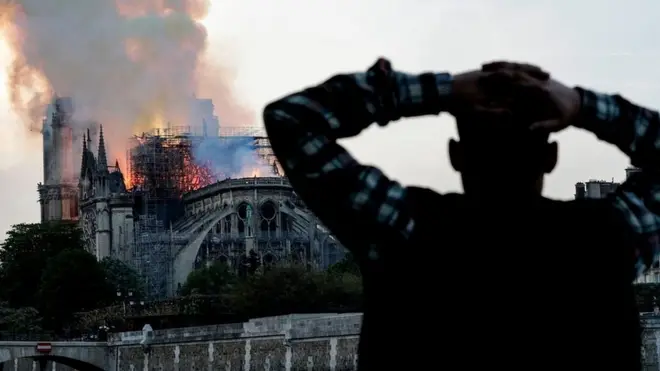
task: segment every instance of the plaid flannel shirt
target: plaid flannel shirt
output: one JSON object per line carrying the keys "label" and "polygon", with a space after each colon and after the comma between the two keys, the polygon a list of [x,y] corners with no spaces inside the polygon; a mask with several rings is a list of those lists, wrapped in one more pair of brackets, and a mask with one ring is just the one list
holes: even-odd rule
{"label": "plaid flannel shirt", "polygon": [[611,198],[614,207],[622,214],[635,238],[635,254],[637,259],[635,268],[638,276],[657,264],[660,250],[660,117],[657,112],[636,105],[618,95],[609,95],[597,93],[578,87],[582,102],[580,117],[576,121],[576,126],[592,132],[600,139],[615,145],[630,157],[632,164],[640,168],[640,172],[635,173],[620,186]]}
{"label": "plaid flannel shirt", "polygon": [[[415,221],[407,205],[405,188],[385,175],[377,168],[360,164],[338,143],[338,139],[355,136],[375,122],[382,126],[401,118],[437,114],[446,110],[451,90],[452,75],[444,73],[410,74],[394,71],[388,61],[381,59],[365,73],[336,75],[320,85],[289,95],[270,104],[264,110],[264,122],[274,150],[293,186],[310,208],[358,259],[378,260],[377,246],[382,243],[405,245],[415,228]],[[637,268],[640,273],[658,257],[658,233],[660,229],[660,185],[655,175],[660,144],[660,119],[657,113],[639,107],[618,96],[602,95],[578,88],[583,102],[580,126],[622,149],[643,171],[623,184],[612,198],[613,206],[624,215],[633,232],[643,242],[635,246],[638,258]]]}

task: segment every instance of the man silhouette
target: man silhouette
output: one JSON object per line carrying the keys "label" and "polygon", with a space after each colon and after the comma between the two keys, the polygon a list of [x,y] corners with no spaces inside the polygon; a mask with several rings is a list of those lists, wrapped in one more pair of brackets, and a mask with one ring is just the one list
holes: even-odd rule
{"label": "man silhouette", "polygon": [[[640,370],[640,328],[631,285],[634,277],[656,261],[660,224],[660,187],[658,175],[660,120],[657,113],[634,105],[619,96],[602,95],[580,88],[570,88],[550,78],[548,74],[535,66],[502,62],[485,65],[481,70],[454,75],[443,73],[410,74],[394,71],[388,61],[381,59],[365,73],[338,75],[321,84],[270,103],[264,110],[264,120],[273,149],[297,193],[354,256],[363,276],[365,303],[359,354],[359,370],[404,369],[482,369],[500,366],[510,369],[614,368]],[[465,194],[440,194],[428,189],[402,186],[374,167],[361,165],[336,140],[353,136],[375,122],[382,126],[401,118],[437,114],[444,111],[456,116],[460,141],[452,140],[449,147],[451,165],[461,173]],[[607,200],[554,201],[541,196],[544,175],[552,171],[557,161],[557,144],[548,141],[548,134],[573,124],[620,148],[642,171],[629,179]]]}

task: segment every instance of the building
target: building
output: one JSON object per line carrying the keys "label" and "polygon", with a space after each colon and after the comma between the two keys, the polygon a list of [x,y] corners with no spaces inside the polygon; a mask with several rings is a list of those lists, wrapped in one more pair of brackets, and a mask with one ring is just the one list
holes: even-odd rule
{"label": "building", "polygon": [[107,155],[102,126],[99,131],[98,146],[98,152],[96,156],[91,152],[92,145],[91,132],[83,136],[81,162],[78,184],[78,202],[80,210],[80,223],[83,233],[83,239],[89,252],[94,253],[99,260],[109,256],[124,260],[130,259],[129,243],[133,238],[133,212],[134,200],[126,187],[124,176],[117,161],[113,167],[108,166]]}
{"label": "building", "polygon": [[627,179],[631,176],[637,173],[641,172],[641,169],[631,166],[627,168],[626,169],[626,179]]}
{"label": "building", "polygon": [[41,217],[41,221],[62,220],[77,221],[79,216],[76,179],[73,165],[76,154],[73,149],[74,136],[73,127],[70,122],[73,111],[73,104],[71,99],[58,97],[48,106],[46,114],[43,120],[42,128],[44,164],[43,183],[38,183],[38,188]]}
{"label": "building", "polygon": [[[195,129],[190,127],[162,129],[128,139],[127,166],[120,168],[119,160],[109,165],[103,127],[99,126],[98,135],[88,129],[80,138],[79,174],[75,181],[52,173],[55,169],[64,175],[72,173],[62,160],[52,158],[54,153],[70,152],[68,136],[63,150],[62,141],[44,144],[44,165],[54,163],[44,175],[44,184],[39,186],[43,220],[77,220],[81,227],[86,248],[99,259],[111,257],[130,263],[142,275],[151,299],[174,295],[192,270],[215,261],[222,261],[236,268],[250,255],[256,254],[264,263],[283,261],[299,261],[318,269],[323,269],[343,258],[344,250],[297,197],[287,179],[281,175],[267,139],[254,128],[232,129],[231,135],[215,136],[214,140],[249,147],[273,173],[266,176],[228,178],[229,174],[219,174],[195,159],[195,147],[212,136],[194,133]],[[61,197],[56,202],[42,196],[42,188],[69,191],[67,198]],[[59,211],[64,204],[63,199],[74,209],[68,214]],[[55,121],[47,130],[57,132],[61,126]]]}
{"label": "building", "polygon": [[191,116],[190,122],[197,123],[202,123],[198,126],[192,128],[192,132],[199,133],[203,135],[217,136],[220,132],[220,126],[218,117],[214,114],[215,108],[211,99],[203,99],[193,98],[194,102],[193,107],[193,112],[191,112],[192,118]]}
{"label": "building", "polygon": [[178,220],[173,228],[179,236],[183,236],[191,230],[202,230],[195,238],[176,248],[178,253],[174,260],[175,282],[182,283],[187,275],[186,268],[192,265],[198,268],[212,261],[221,261],[237,267],[251,251],[256,251],[264,264],[285,260],[308,264],[318,269],[326,268],[342,259],[345,252],[338,242],[298,198],[288,181],[283,177],[250,177],[252,178],[228,179],[186,194],[183,198],[185,210],[184,217]]}
{"label": "building", "polygon": [[[590,181],[576,183],[575,188],[575,199],[588,198],[604,198],[615,191],[621,183],[612,181],[596,180],[588,180]],[[631,166],[625,169],[626,175],[626,180],[635,174],[641,171],[641,169]]]}
{"label": "building", "polygon": [[582,182],[576,183],[575,188],[575,199],[590,198],[604,198],[615,191],[620,184],[616,182],[612,181],[594,180],[590,180],[584,183]]}

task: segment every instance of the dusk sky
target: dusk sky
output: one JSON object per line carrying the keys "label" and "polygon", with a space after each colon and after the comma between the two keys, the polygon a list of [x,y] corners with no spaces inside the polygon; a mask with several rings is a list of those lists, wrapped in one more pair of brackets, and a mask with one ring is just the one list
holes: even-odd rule
{"label": "dusk sky", "polygon": [[[610,0],[557,1],[393,0],[330,1],[310,0],[228,0],[213,1],[211,12],[204,22],[209,33],[211,59],[234,70],[236,95],[258,114],[268,101],[287,93],[321,81],[337,72],[365,70],[379,55],[389,58],[397,69],[413,72],[442,71],[458,72],[479,67],[484,62],[499,59],[522,61],[538,64],[562,81],[606,92],[618,92],[638,103],[654,108],[660,106],[660,71],[657,67],[660,51],[654,36],[660,34],[660,24],[657,20],[659,5],[649,0],[616,1]],[[404,183],[428,186],[441,192],[460,191],[460,183],[447,158],[447,141],[456,134],[453,118],[443,115],[393,123],[389,127],[369,129],[359,137],[345,142],[360,160],[380,166],[392,177]],[[40,135],[28,132],[11,109],[6,90],[2,89],[0,95],[0,197],[0,239],[12,224],[38,221],[37,183],[42,180],[42,158]],[[547,179],[545,195],[568,200],[574,195],[574,183],[592,178],[622,180],[628,160],[610,145],[598,142],[593,135],[572,128],[554,138],[560,142],[559,168]],[[11,60],[8,48],[0,41],[0,87],[6,84],[6,70]],[[261,126],[259,115],[255,113],[254,122]]]}

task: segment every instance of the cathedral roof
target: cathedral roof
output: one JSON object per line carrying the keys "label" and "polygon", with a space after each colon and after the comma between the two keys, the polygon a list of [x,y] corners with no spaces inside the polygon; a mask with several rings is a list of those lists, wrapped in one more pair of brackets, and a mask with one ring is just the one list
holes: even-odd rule
{"label": "cathedral roof", "polygon": [[127,192],[124,180],[123,174],[119,171],[109,173],[109,189],[111,193],[123,193]]}

